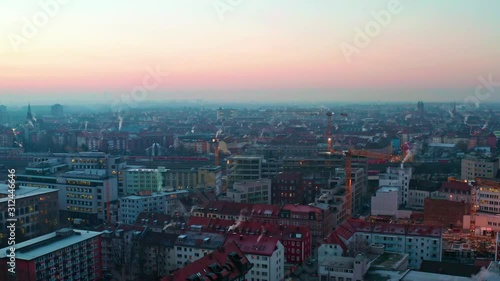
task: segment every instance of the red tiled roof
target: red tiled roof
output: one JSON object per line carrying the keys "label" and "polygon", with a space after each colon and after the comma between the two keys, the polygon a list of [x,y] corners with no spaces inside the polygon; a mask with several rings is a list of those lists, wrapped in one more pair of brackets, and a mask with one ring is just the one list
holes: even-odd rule
{"label": "red tiled roof", "polygon": [[[212,280],[208,278],[209,275],[214,276],[214,273],[211,267],[217,264],[220,270],[220,274],[224,277],[229,276],[228,280],[235,280],[240,277],[244,277],[245,275],[251,267],[249,261],[235,243],[227,243],[222,247],[205,256],[193,263],[189,264],[170,275],[162,278],[161,281],[178,281],[189,280],[190,277],[200,274],[202,279],[200,280]],[[248,266],[246,269],[243,269],[236,264],[229,256],[231,253],[235,253],[242,258],[241,263]]]}
{"label": "red tiled roof", "polygon": [[[218,233],[222,232],[227,233],[230,227],[233,226],[231,233],[259,235],[264,232],[266,236],[279,237],[277,238],[290,240],[294,239],[299,240],[310,239],[310,230],[304,226],[299,226],[277,225],[269,223],[264,223],[253,221],[243,221],[236,225],[236,220],[227,220],[214,218],[200,217],[193,217],[188,220],[187,226],[200,225],[202,226],[202,231],[209,232],[216,232]],[[297,238],[294,234],[301,234],[302,238]]]}
{"label": "red tiled roof", "polygon": [[260,236],[254,235],[233,234],[229,234],[226,240],[226,244],[235,242],[243,253],[247,254],[245,255],[251,254],[265,256],[271,256],[276,249],[279,242],[279,239],[275,237]]}
{"label": "red tiled roof", "polygon": [[457,191],[470,191],[470,187],[469,187],[468,183],[456,181],[446,181],[448,182],[444,182],[439,190],[440,192],[444,192],[445,189]]}
{"label": "red tiled roof", "polygon": [[282,208],[283,210],[287,210],[291,212],[307,213],[312,212],[321,213],[322,210],[319,208],[314,206],[304,205],[285,204]]}

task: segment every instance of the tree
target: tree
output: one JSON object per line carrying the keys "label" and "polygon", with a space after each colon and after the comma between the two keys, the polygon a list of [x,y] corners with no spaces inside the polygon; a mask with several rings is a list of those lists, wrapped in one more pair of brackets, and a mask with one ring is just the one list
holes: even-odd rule
{"label": "tree", "polygon": [[348,242],[347,249],[348,247],[348,251],[347,255],[351,257],[355,257],[359,254],[363,254],[369,251],[369,244],[367,240],[364,239],[357,235],[354,236],[353,236],[352,240]]}

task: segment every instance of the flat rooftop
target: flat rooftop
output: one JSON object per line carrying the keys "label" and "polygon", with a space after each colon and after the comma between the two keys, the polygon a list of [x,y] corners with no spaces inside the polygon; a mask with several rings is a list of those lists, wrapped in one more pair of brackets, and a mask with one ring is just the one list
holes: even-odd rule
{"label": "flat rooftop", "polygon": [[[27,197],[36,196],[49,193],[55,192],[59,191],[56,189],[31,187],[28,187],[22,186],[15,190],[15,199],[21,199]],[[6,184],[0,184],[0,196],[6,196],[2,198],[0,198],[0,203],[5,202],[7,202],[9,199],[8,195],[10,195],[9,188],[10,187]]]}
{"label": "flat rooftop", "polygon": [[[72,229],[73,233],[66,237],[57,235],[55,232],[48,234],[20,243],[16,244],[16,259],[23,260],[32,260],[45,255],[87,240],[98,236],[102,234],[101,232],[88,231],[84,230]],[[0,259],[6,258],[8,250],[10,246],[0,249]],[[69,229],[62,229],[62,231],[69,231]]]}
{"label": "flat rooftop", "polygon": [[[464,277],[447,275],[441,274],[429,273],[411,270],[406,274],[400,271],[378,270],[373,271],[369,270],[365,276],[365,280],[378,281],[441,281],[472,281],[473,279],[469,277]],[[500,280],[500,279],[490,279],[493,280]]]}
{"label": "flat rooftop", "polygon": [[407,254],[389,252],[385,252],[385,253],[379,256],[372,262],[371,267],[375,267],[389,269],[397,268],[400,263],[409,255]]}

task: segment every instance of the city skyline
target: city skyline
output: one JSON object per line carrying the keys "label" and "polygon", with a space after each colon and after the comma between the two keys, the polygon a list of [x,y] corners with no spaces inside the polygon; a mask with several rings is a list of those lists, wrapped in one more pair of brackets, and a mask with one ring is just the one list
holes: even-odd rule
{"label": "city skyline", "polygon": [[[29,101],[33,104],[96,102],[111,103],[125,93],[129,93],[142,84],[146,75],[157,72],[156,83],[148,91],[143,100],[176,100],[203,99],[209,101],[245,102],[257,100],[277,101],[362,102],[412,101],[447,102],[455,100],[461,104],[481,84],[480,79],[493,81],[488,102],[500,101],[494,90],[500,80],[500,52],[497,48],[499,41],[495,28],[499,22],[495,13],[500,6],[497,1],[484,1],[481,6],[468,1],[370,1],[350,1],[348,5],[335,0],[311,3],[304,1],[175,1],[147,3],[109,1],[105,3],[47,0],[39,1],[7,2],[0,4],[0,16],[6,24],[1,27],[0,54],[3,58],[0,64],[1,103],[21,105]],[[35,26],[31,36],[24,34],[30,24]],[[43,20],[43,13],[48,20],[39,26],[35,20]],[[368,43],[359,44],[363,36],[368,36]]]}

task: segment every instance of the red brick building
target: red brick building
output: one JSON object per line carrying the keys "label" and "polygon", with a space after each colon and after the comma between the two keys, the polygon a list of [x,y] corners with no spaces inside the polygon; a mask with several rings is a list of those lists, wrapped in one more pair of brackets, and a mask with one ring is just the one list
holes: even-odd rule
{"label": "red brick building", "polygon": [[455,228],[463,228],[463,216],[470,214],[470,203],[462,202],[458,202],[441,199],[434,199],[426,198],[424,201],[424,224]]}

